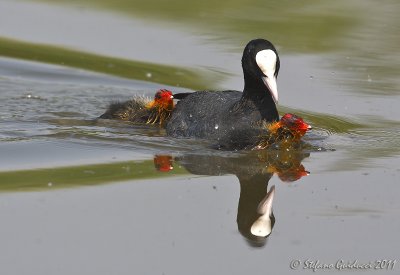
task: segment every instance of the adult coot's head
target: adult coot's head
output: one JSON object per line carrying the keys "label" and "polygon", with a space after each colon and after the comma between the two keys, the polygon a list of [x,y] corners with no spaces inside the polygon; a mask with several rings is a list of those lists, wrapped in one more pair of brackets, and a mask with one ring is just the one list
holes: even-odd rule
{"label": "adult coot's head", "polygon": [[242,64],[245,82],[245,87],[244,92],[251,93],[269,92],[274,102],[278,103],[278,94],[276,80],[280,66],[280,62],[278,54],[272,43],[264,39],[256,39],[249,42],[244,49],[242,60]]}

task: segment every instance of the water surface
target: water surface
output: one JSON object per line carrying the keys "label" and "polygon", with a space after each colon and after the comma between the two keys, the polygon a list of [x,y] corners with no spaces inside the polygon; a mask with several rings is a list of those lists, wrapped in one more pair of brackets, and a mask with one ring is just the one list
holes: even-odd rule
{"label": "water surface", "polygon": [[[6,274],[268,274],[311,273],[304,263],[307,259],[327,264],[357,260],[361,264],[382,260],[399,260],[398,238],[400,206],[397,199],[400,161],[399,86],[399,57],[397,53],[400,5],[395,1],[337,1],[333,3],[322,1],[273,2],[265,1],[228,1],[223,5],[209,1],[187,4],[182,1],[165,2],[110,1],[50,2],[0,0],[0,201],[1,239],[0,264]],[[152,96],[158,88],[168,88],[176,92],[210,88],[242,89],[243,83],[240,64],[241,50],[248,40],[255,37],[270,38],[278,47],[282,64],[278,82],[281,114],[292,112],[300,115],[315,128],[304,137],[304,144],[297,148],[241,152],[220,152],[197,140],[177,140],[166,137],[164,129],[96,119],[112,100],[127,100],[133,96]],[[254,236],[250,229],[259,216],[259,204],[274,186],[272,233],[267,238]],[[400,268],[396,264],[393,270],[367,270],[373,272],[394,274]],[[301,260],[298,270],[290,270],[292,260]],[[340,274],[354,273],[354,270],[340,270]]]}

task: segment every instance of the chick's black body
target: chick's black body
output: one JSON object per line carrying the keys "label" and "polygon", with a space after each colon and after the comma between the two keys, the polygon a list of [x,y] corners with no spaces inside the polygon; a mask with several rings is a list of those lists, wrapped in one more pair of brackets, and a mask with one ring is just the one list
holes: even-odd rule
{"label": "chick's black body", "polygon": [[134,99],[123,102],[114,102],[110,104],[106,112],[98,118],[105,119],[114,119],[125,120],[133,122],[141,123],[145,123],[149,118],[150,111],[146,109],[146,102],[143,98],[138,99]]}
{"label": "chick's black body", "polygon": [[[195,92],[184,97],[176,106],[169,121],[166,126],[167,134],[176,137],[193,137],[207,139],[216,141],[221,148],[230,149],[242,149],[257,143],[259,136],[266,130],[261,128],[262,122],[273,122],[279,120],[278,110],[268,88],[262,80],[265,76],[256,63],[255,57],[258,52],[264,49],[271,49],[276,53],[275,49],[271,43],[265,40],[258,39],[249,42],[244,51],[242,59],[242,63],[245,85],[243,92],[235,91],[203,91]],[[275,75],[277,75],[279,68],[279,59],[277,56],[277,61]]]}

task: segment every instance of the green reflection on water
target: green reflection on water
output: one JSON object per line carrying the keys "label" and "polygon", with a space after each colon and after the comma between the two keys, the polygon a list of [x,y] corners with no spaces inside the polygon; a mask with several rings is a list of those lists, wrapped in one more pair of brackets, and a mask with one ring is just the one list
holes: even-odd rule
{"label": "green reflection on water", "polygon": [[59,0],[49,1],[43,0],[49,3],[60,3],[72,5],[85,6],[117,11],[130,16],[139,17],[149,20],[158,21],[167,20],[183,26],[187,24],[200,27],[203,32],[218,34],[218,39],[239,42],[237,45],[241,45],[256,37],[266,37],[289,50],[297,52],[317,52],[332,49],[339,46],[340,42],[337,38],[357,24],[358,20],[357,6],[349,1],[340,0],[336,1],[326,1],[308,0],[292,1],[238,0],[216,1],[209,0],[195,1],[173,0],[169,1],[151,0],[146,1],[134,0],[85,0],[73,1]]}
{"label": "green reflection on water", "polygon": [[258,37],[267,38],[274,42],[281,52],[290,53],[310,53],[314,54],[330,52],[335,52],[335,57],[325,61],[329,68],[343,73],[342,77],[351,87],[350,91],[356,93],[380,95],[399,95],[399,86],[398,75],[400,71],[398,50],[400,26],[400,5],[398,1],[392,0],[380,1],[364,0],[344,1],[346,0],[330,1],[304,0],[295,1],[241,0],[213,1],[209,0],[195,1],[173,0],[169,1],[155,0],[142,1],[138,0],[76,0],[72,1],[60,0],[41,0],[42,2],[67,4],[82,7],[103,9],[108,11],[113,10],[129,16],[138,17],[148,20],[162,22],[169,21],[177,26],[189,28],[189,31],[209,34],[219,44],[225,44],[225,48],[240,52],[243,45],[251,39]]}
{"label": "green reflection on water", "polygon": [[288,113],[292,113],[297,115],[303,118],[306,122],[310,123],[313,127],[317,126],[322,127],[327,130],[336,133],[347,133],[351,130],[369,127],[366,125],[352,121],[343,117],[325,114],[301,110],[287,107],[279,106],[278,108],[281,115]]}
{"label": "green reflection on water", "polygon": [[0,192],[31,191],[35,191],[50,190],[56,188],[67,188],[108,183],[129,180],[154,179],[169,176],[174,176],[188,174],[184,168],[177,166],[172,170],[168,172],[157,172],[154,166],[153,160],[146,160],[141,162],[134,161],[105,164],[88,165],[54,168],[0,172]]}
{"label": "green reflection on water", "polygon": [[[68,49],[60,47],[26,42],[4,38],[0,37],[0,56],[9,57],[60,65],[74,67],[127,78],[149,81],[157,83],[161,83],[173,86],[180,86],[195,89],[203,89],[207,87],[203,86],[210,81],[216,83],[218,78],[222,80],[223,76],[215,72],[207,74],[205,71],[195,70],[170,66],[123,59],[105,56]],[[147,76],[151,73],[151,79]]]}

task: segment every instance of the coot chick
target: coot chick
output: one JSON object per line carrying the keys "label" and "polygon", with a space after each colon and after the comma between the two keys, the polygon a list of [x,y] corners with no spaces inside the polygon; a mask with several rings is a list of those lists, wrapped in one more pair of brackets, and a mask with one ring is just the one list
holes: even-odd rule
{"label": "coot chick", "polygon": [[263,128],[267,130],[261,135],[259,140],[256,145],[252,149],[263,149],[267,148],[273,144],[278,142],[286,146],[289,146],[297,142],[305,135],[308,130],[313,128],[308,124],[300,117],[293,114],[286,114],[277,122],[266,124]]}
{"label": "coot chick", "polygon": [[263,39],[256,39],[249,42],[245,47],[242,58],[242,64],[244,79],[244,87],[243,92],[237,91],[203,91],[195,92],[186,96],[178,103],[173,111],[170,119],[166,125],[167,135],[175,137],[196,137],[216,141],[218,146],[228,149],[242,149],[257,143],[261,123],[274,122],[280,120],[276,106],[278,99],[276,80],[280,66],[278,54],[272,43]]}
{"label": "coot chick", "polygon": [[132,99],[125,102],[117,102],[111,103],[106,112],[99,117],[105,119],[116,119],[134,122],[136,123],[157,124],[163,125],[169,118],[173,109],[174,105],[173,100],[173,96],[171,91],[165,89],[161,89],[156,92],[154,99],[152,102],[149,98],[143,97],[136,97]]}

